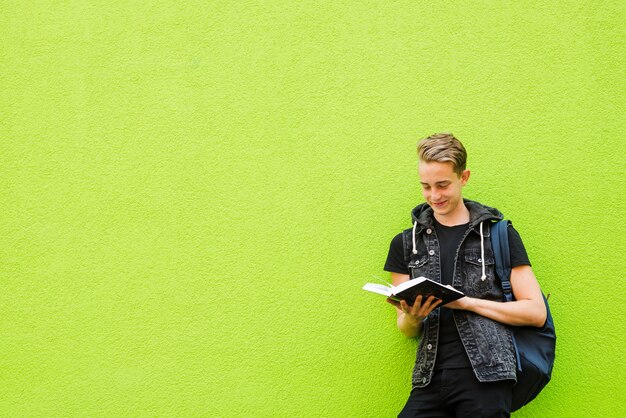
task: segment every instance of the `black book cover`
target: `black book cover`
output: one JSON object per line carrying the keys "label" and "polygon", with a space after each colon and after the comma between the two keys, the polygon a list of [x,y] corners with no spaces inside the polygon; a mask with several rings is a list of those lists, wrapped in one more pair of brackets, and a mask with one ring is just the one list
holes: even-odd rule
{"label": "black book cover", "polygon": [[437,298],[442,300],[441,306],[458,299],[464,297],[464,294],[456,290],[451,289],[441,284],[426,278],[421,277],[401,284],[395,288],[395,292],[390,297],[397,300],[404,299],[409,305],[413,305],[418,295],[422,295],[422,301],[425,301],[429,296],[433,295]]}

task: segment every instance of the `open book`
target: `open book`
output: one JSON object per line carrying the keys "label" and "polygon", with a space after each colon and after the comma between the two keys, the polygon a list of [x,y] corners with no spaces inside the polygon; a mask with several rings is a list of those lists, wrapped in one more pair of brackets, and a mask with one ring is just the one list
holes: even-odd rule
{"label": "open book", "polygon": [[441,306],[465,296],[462,292],[452,289],[432,280],[423,277],[419,277],[402,283],[397,286],[368,283],[363,286],[363,289],[375,293],[381,294],[395,300],[405,300],[411,307],[418,295],[422,295],[422,301],[425,301],[431,294],[437,298],[442,300]]}

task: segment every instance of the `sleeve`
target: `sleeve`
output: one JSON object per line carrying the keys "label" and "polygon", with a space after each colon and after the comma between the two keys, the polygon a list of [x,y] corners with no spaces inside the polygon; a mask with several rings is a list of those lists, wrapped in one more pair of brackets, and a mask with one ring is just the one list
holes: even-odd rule
{"label": "sleeve", "polygon": [[519,234],[512,225],[509,225],[508,232],[509,245],[511,258],[511,266],[516,267],[522,265],[531,265],[529,258],[521,238]]}
{"label": "sleeve", "polygon": [[398,233],[391,241],[387,258],[384,268],[385,271],[403,274],[409,274],[408,267],[404,257],[404,251],[402,233]]}

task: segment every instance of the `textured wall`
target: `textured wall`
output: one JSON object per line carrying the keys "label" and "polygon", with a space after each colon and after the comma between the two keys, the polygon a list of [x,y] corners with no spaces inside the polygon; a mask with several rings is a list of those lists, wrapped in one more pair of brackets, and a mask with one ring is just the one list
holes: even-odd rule
{"label": "textured wall", "polygon": [[124,415],[257,417],[269,416],[394,417],[408,395],[415,344],[395,330],[393,308],[359,287],[380,274],[391,236],[409,225],[409,210],[420,201],[414,147],[419,136],[450,129],[467,144],[473,174],[465,196],[500,208],[521,232],[542,286],[549,294],[559,338],[554,380],[537,400],[515,416],[625,416],[624,266],[624,49],[626,9],[622,1],[584,2],[414,2],[170,2],[166,4],[69,1],[4,4],[0,25],[0,207],[0,416]]}

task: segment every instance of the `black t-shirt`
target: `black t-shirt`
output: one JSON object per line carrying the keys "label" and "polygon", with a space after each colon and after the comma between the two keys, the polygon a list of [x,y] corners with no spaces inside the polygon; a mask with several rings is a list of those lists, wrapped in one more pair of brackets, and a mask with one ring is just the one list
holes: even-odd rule
{"label": "black t-shirt", "polygon": [[[435,369],[470,367],[469,361],[459,336],[451,309],[440,307],[440,329],[438,350]],[[451,285],[453,280],[455,255],[469,224],[464,224],[452,226],[444,226],[435,220],[434,225],[440,247],[441,283]],[[402,232],[394,237],[391,243],[384,270],[402,274],[409,274],[408,266],[404,256]],[[513,227],[509,225],[508,232],[512,267],[531,264],[520,236]]]}

